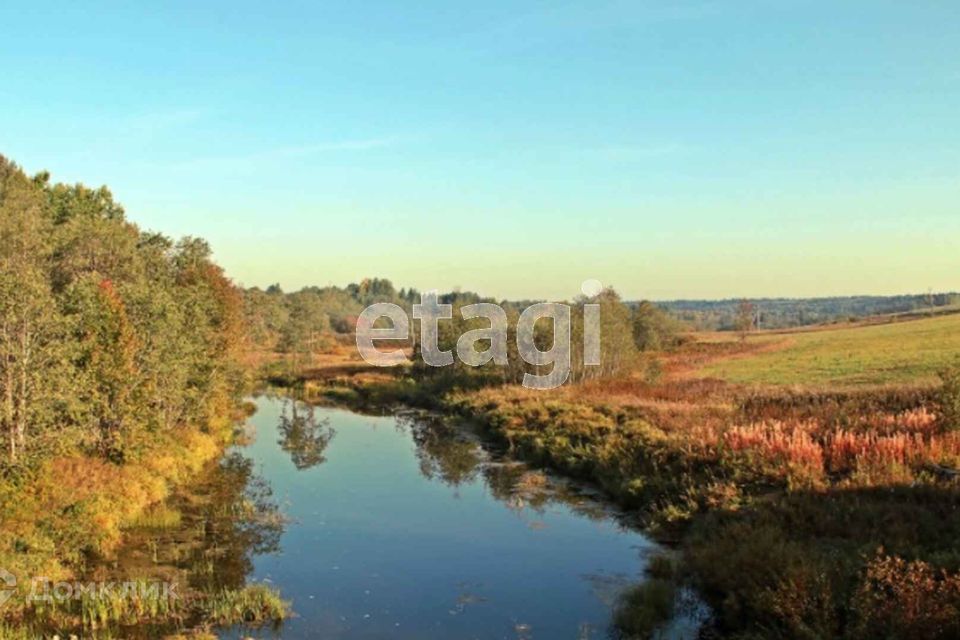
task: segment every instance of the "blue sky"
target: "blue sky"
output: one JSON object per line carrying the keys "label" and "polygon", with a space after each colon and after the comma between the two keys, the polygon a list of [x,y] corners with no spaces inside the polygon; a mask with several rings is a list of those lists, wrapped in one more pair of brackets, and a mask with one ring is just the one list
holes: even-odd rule
{"label": "blue sky", "polygon": [[137,224],[172,235],[203,235],[233,278],[246,285],[342,284],[375,274],[424,289],[459,286],[499,297],[569,297],[590,277],[613,285],[630,298],[797,296],[960,290],[960,2],[749,2],[446,2],[269,3],[11,3],[0,10],[0,151],[31,171],[49,169],[57,180],[109,185]]}

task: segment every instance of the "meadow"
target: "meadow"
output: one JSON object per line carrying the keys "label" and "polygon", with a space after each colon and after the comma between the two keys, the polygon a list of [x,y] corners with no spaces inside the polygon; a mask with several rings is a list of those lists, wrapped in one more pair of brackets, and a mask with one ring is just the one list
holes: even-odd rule
{"label": "meadow", "polygon": [[935,382],[938,370],[960,357],[960,313],[938,317],[904,320],[893,319],[883,324],[847,326],[843,324],[790,332],[758,333],[747,338],[750,342],[764,344],[765,349],[748,357],[733,357],[716,360],[702,368],[699,375],[741,384],[806,385],[864,385]]}

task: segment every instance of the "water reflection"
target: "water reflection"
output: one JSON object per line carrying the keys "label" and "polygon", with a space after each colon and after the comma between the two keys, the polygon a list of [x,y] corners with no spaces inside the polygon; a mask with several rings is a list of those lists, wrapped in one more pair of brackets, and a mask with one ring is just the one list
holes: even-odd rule
{"label": "water reflection", "polygon": [[[324,637],[347,640],[390,637],[411,640],[445,640],[452,637],[555,638],[603,638],[617,594],[640,575],[646,553],[655,548],[618,513],[585,488],[509,459],[466,427],[420,413],[374,417],[277,398],[259,398],[259,411],[251,420],[259,432],[164,506],[181,515],[177,527],[138,529],[114,569],[121,575],[168,575],[197,592],[241,587],[251,581],[271,581],[292,604],[296,615],[278,632],[285,639]],[[273,630],[225,630],[226,637],[273,637]],[[289,520],[282,515],[276,496],[281,496]]]}
{"label": "water reflection", "polygon": [[[456,489],[462,485],[481,480],[494,498],[513,511],[541,514],[551,505],[562,504],[579,515],[594,521],[618,520],[626,529],[638,526],[634,518],[608,505],[598,492],[584,486],[548,474],[525,463],[511,460],[489,442],[482,443],[482,437],[465,425],[453,423],[447,419],[427,413],[410,412],[397,417],[397,429],[411,436],[422,476],[431,481],[437,481]],[[538,524],[532,523],[532,528],[537,528]]]}
{"label": "water reflection", "polygon": [[480,450],[475,442],[468,441],[455,429],[443,420],[426,416],[419,417],[407,415],[397,421],[398,429],[409,431],[415,446],[420,472],[427,479],[441,482],[455,488],[463,484],[475,481],[478,476],[482,459]]}
{"label": "water reflection", "polygon": [[192,586],[203,589],[224,588],[241,588],[252,570],[252,556],[279,551],[285,522],[268,482],[255,472],[253,461],[237,451],[226,456],[199,495],[194,494],[194,498],[199,497],[198,531],[202,532],[202,543],[188,558],[187,564],[194,569]]}
{"label": "water reflection", "polygon": [[298,471],[308,469],[327,461],[323,454],[335,434],[335,430],[330,426],[329,419],[317,419],[315,407],[291,400],[285,400],[278,427],[280,438],[278,443],[282,450],[288,453]]}
{"label": "water reflection", "polygon": [[236,451],[226,454],[219,463],[209,466],[196,481],[185,487],[165,503],[154,508],[140,526],[128,532],[125,544],[112,563],[102,563],[94,568],[92,578],[147,576],[174,582],[181,593],[217,591],[244,587],[253,569],[253,556],[278,551],[285,522],[268,483],[254,471],[254,461]]}

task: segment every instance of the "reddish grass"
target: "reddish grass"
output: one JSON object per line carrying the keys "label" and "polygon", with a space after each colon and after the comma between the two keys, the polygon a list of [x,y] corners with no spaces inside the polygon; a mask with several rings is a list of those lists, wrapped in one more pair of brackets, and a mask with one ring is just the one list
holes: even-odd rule
{"label": "reddish grass", "polygon": [[877,414],[858,416],[848,428],[838,429],[827,423],[813,419],[761,421],[732,426],[721,434],[703,436],[706,448],[720,444],[737,453],[747,453],[755,463],[767,473],[795,480],[802,479],[819,485],[829,480],[828,475],[859,485],[908,481],[930,464],[953,466],[960,460],[960,436],[955,433],[939,433],[937,416],[923,407],[897,414]]}

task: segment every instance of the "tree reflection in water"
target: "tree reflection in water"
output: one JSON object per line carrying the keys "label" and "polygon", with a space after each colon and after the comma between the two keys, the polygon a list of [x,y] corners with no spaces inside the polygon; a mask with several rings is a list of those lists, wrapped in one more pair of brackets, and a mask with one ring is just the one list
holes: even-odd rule
{"label": "tree reflection in water", "polygon": [[477,444],[464,438],[452,427],[442,419],[404,417],[398,419],[398,426],[409,432],[416,446],[416,453],[421,474],[428,479],[440,481],[449,486],[456,488],[477,478],[482,460],[481,451]]}
{"label": "tree reflection in water", "polygon": [[129,531],[124,545],[111,562],[102,562],[91,568],[91,578],[127,579],[131,576],[143,576],[175,583],[181,596],[193,592],[209,593],[223,589],[242,589],[253,568],[252,558],[256,555],[277,552],[285,521],[266,481],[255,473],[253,461],[238,452],[231,452],[205,470],[200,477],[155,509],[177,515],[176,526],[142,526]]}
{"label": "tree reflection in water", "polygon": [[[253,558],[277,551],[285,523],[268,484],[256,472],[255,464],[240,451],[230,451],[223,459],[161,506],[178,517],[168,519],[170,526],[143,527],[131,532],[130,542],[115,564],[105,562],[121,577],[140,576],[176,582],[181,596],[242,588],[253,573]],[[476,499],[475,490],[481,483],[487,496],[500,502],[532,530],[551,529],[555,522],[564,522],[564,510],[598,521],[619,521],[618,514],[586,486],[554,478],[542,470],[514,461],[494,444],[484,443],[480,433],[452,420],[411,412],[401,412],[395,424],[414,444],[418,470],[428,481],[439,482],[470,499]],[[338,415],[288,398],[280,408],[276,435],[270,433],[267,444],[277,443],[298,469],[311,469],[323,463],[327,452],[333,458],[344,453],[327,450],[335,434],[325,415],[336,421]],[[629,576],[584,575],[603,602],[613,602],[612,594],[619,593]],[[466,607],[477,595],[466,592],[457,596],[457,606]],[[345,430],[364,426],[344,422],[342,437],[350,436]],[[158,637],[151,628],[139,637]],[[159,512],[153,522],[164,521]]]}
{"label": "tree reflection in water", "polygon": [[468,430],[441,417],[418,414],[398,416],[398,428],[410,433],[415,445],[421,474],[428,479],[441,482],[455,489],[481,478],[493,497],[518,513],[526,512],[543,515],[551,505],[563,505],[571,511],[594,521],[614,520],[627,527],[636,526],[624,514],[605,502],[599,494],[575,483],[553,478],[540,470],[508,458],[491,445],[485,449],[480,443],[480,438]]}
{"label": "tree reflection in water", "polygon": [[208,503],[201,518],[205,543],[199,554],[195,554],[194,586],[201,588],[241,588],[252,570],[252,556],[280,551],[279,541],[284,529],[285,521],[272,495],[272,490],[267,481],[255,473],[252,460],[234,451],[222,460],[219,471],[208,485]]}
{"label": "tree reflection in water", "polygon": [[292,462],[298,470],[309,469],[326,461],[323,453],[335,434],[335,430],[331,427],[327,418],[318,420],[313,406],[288,399],[284,404],[278,427],[280,438],[278,443],[282,450],[289,454]]}

